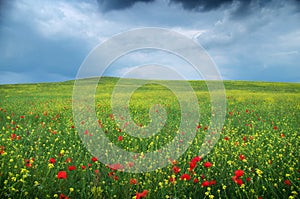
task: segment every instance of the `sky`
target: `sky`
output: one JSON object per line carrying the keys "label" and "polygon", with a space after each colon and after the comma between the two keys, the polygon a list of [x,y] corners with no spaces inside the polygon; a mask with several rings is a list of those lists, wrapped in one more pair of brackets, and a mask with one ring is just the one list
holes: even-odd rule
{"label": "sky", "polygon": [[[56,0],[0,0],[0,84],[46,82],[55,82],[75,79],[81,65],[87,56],[95,47],[111,38],[117,34],[137,28],[154,27],[169,29],[184,35],[202,46],[215,64],[223,80],[231,80],[270,81],[283,82],[300,82],[300,0],[294,0],[196,0]],[[122,77],[129,73],[132,69],[142,65],[154,63],[162,65],[170,65],[187,79],[198,79],[195,75],[188,64],[174,55],[162,51],[152,50],[142,50],[130,53],[118,59],[106,70],[104,75]],[[145,78],[149,75],[144,70],[144,73],[131,73],[132,77]]]}

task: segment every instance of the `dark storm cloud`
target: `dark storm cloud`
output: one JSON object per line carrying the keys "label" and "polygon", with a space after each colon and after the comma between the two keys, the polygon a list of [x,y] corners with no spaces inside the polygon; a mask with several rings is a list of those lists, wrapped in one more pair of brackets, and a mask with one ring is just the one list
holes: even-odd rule
{"label": "dark storm cloud", "polygon": [[[190,10],[202,10],[206,11],[219,8],[220,7],[226,4],[230,4],[234,1],[232,0],[170,0],[171,3],[180,3],[183,7],[184,8]],[[246,0],[242,2],[249,2],[249,0]]]}
{"label": "dark storm cloud", "polygon": [[97,0],[98,3],[100,7],[101,11],[105,12],[108,11],[115,10],[119,10],[131,7],[133,5],[138,2],[143,2],[147,3],[155,1],[153,0]]}
{"label": "dark storm cloud", "polygon": [[270,4],[274,4],[280,7],[282,4],[289,3],[293,3],[298,7],[300,8],[300,0],[170,0],[170,3],[177,3],[181,4],[184,9],[200,11],[208,11],[220,8],[220,7],[233,4],[237,5],[237,9],[235,14],[239,15],[243,15],[248,14],[249,10],[254,7],[257,8],[262,8],[267,5]]}
{"label": "dark storm cloud", "polygon": [[[93,47],[117,34],[130,29],[145,27],[159,27],[172,29],[200,43],[217,65],[223,79],[238,80],[247,80],[300,82],[300,77],[298,71],[300,60],[299,52],[300,34],[299,20],[300,16],[300,0],[245,0],[209,0],[205,1],[177,0],[101,0],[94,1],[86,0],[45,0],[41,1],[31,0],[0,0],[1,13],[4,17],[0,25],[0,84],[9,83],[41,82],[48,81],[61,81],[75,78],[78,69],[85,57]],[[112,76],[121,77],[136,66],[142,63],[157,62],[167,66],[174,66],[178,72],[188,79],[195,79],[194,74],[175,59],[160,53],[154,55],[148,53],[140,53],[122,60],[112,67],[108,74]],[[141,78],[145,78],[145,74],[138,74]],[[99,14],[100,11],[106,14]]]}
{"label": "dark storm cloud", "polygon": [[[258,9],[262,8],[269,4],[274,4],[280,7],[285,3],[294,3],[297,8],[299,8],[298,11],[300,11],[300,0],[169,0],[169,4],[177,4],[182,6],[185,10],[198,11],[209,11],[221,8],[226,6],[235,5],[236,9],[231,13],[233,18],[238,17],[243,17],[249,15],[254,11]],[[139,2],[150,3],[159,0],[97,0],[99,6],[101,11],[105,12],[113,10],[120,10],[128,8]]]}
{"label": "dark storm cloud", "polygon": [[[233,0],[170,0],[170,4],[174,3],[176,4],[180,4],[182,5],[184,9],[191,10],[200,10],[198,9],[205,10],[209,10],[216,9],[225,4],[229,4],[233,2]],[[97,0],[100,7],[102,11],[119,10],[131,7],[132,6],[136,3],[139,2],[145,2],[147,3],[155,1],[153,0]],[[242,4],[247,4],[247,3],[252,0],[243,0],[245,1],[240,1],[244,3]]]}

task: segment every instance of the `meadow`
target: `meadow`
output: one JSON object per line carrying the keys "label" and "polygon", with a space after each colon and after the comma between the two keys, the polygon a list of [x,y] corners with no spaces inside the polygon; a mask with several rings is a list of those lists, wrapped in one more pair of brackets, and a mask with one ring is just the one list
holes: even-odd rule
{"label": "meadow", "polygon": [[[195,125],[196,136],[182,156],[176,160],[170,159],[167,167],[143,173],[129,173],[121,170],[128,165],[105,165],[92,155],[83,144],[74,121],[72,110],[72,94],[74,81],[67,82],[6,85],[0,85],[0,198],[114,198],[167,198],[290,198],[300,198],[300,131],[300,83],[251,82],[243,81],[224,81],[226,92],[226,117],[218,141],[208,155],[200,157],[198,153],[209,127],[211,115],[209,92],[204,81],[190,81],[199,102],[200,119]],[[96,92],[95,107],[99,125],[113,144],[128,151],[143,153],[158,150],[173,139],[178,133],[178,126],[181,117],[179,104],[173,92],[158,84],[147,84],[137,89],[132,95],[128,106],[131,117],[138,126],[146,126],[151,123],[149,111],[153,104],[159,104],[166,110],[167,116],[166,123],[158,134],[142,139],[131,136],[115,121],[111,105],[111,95],[118,79],[109,77],[102,77]],[[136,80],[128,80],[126,87],[134,86]],[[85,134],[92,137],[96,132],[87,132]]]}

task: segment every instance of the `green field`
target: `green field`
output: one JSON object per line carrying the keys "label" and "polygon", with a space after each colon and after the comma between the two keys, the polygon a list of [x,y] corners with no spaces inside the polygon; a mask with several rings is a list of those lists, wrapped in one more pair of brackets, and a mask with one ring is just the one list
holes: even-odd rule
{"label": "green field", "polygon": [[[97,160],[82,143],[72,112],[72,94],[74,81],[67,82],[11,85],[0,85],[0,198],[125,198],[254,198],[300,198],[300,102],[300,83],[282,83],[231,81],[224,81],[226,92],[226,117],[220,137],[212,151],[204,157],[196,158],[209,127],[211,116],[210,96],[204,81],[190,81],[198,100],[200,113],[200,121],[194,124],[196,135],[189,147],[179,159],[171,160],[167,167],[144,173],[128,173],[121,170],[128,165],[118,165],[118,170]],[[128,105],[131,117],[136,124],[143,127],[150,124],[149,109],[155,104],[160,104],[167,113],[166,123],[158,134],[142,139],[128,135],[116,122],[112,114],[111,95],[118,79],[105,77],[100,81],[96,91],[95,106],[98,122],[104,131],[106,136],[113,144],[130,152],[145,153],[158,150],[172,140],[178,133],[178,125],[181,120],[180,106],[175,95],[168,89],[158,84],[147,84],[137,89],[133,94]],[[129,87],[134,85],[138,80],[128,80],[124,86]],[[100,132],[86,132],[87,136],[92,136]]]}

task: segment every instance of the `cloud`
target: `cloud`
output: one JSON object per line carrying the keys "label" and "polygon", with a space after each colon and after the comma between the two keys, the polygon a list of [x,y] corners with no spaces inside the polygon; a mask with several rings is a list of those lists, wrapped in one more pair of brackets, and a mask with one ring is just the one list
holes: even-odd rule
{"label": "cloud", "polygon": [[28,7],[31,5],[25,4],[26,8],[21,8],[20,10],[26,13],[29,9],[31,12],[30,16],[35,16],[34,20],[30,21],[34,27],[38,30],[41,35],[49,39],[55,40],[59,35],[59,38],[65,37],[66,38],[73,38],[81,40],[86,40],[96,42],[102,41],[106,37],[102,34],[98,34],[103,27],[103,21],[101,19],[101,15],[99,14],[95,4],[91,4],[84,2],[75,2],[69,3],[65,1],[57,1],[56,3],[46,2],[40,4],[33,7]]}
{"label": "cloud", "polygon": [[[184,79],[204,79],[193,66],[184,60],[180,57],[168,52],[159,50],[151,49],[141,50],[132,52],[125,55],[121,57],[111,64],[105,72],[104,74],[110,76],[117,76],[121,77],[126,75],[128,72],[129,77],[140,78],[145,78],[149,74],[149,78],[160,79],[180,79],[179,76]],[[178,75],[160,71],[168,71],[162,68],[168,68],[173,71],[177,73]],[[143,68],[140,71],[139,67]],[[159,71],[155,71],[156,68]]]}
{"label": "cloud", "polygon": [[[212,1],[202,0],[170,0],[169,3],[171,4],[175,3],[177,4],[181,4],[183,8],[190,10],[203,10],[207,11],[218,8],[225,4],[230,4],[234,1],[232,0],[216,0]],[[125,9],[130,7],[137,3],[143,2],[144,3],[150,3],[155,1],[153,0],[97,0],[99,4],[100,9],[105,12],[108,11]],[[246,0],[244,1],[239,1],[243,4],[247,4],[250,0]]]}
{"label": "cloud", "polygon": [[[110,38],[114,35],[131,29],[147,27],[158,27],[171,29],[183,34],[197,42],[204,47],[218,67],[224,79],[264,80],[279,81],[299,81],[298,73],[300,60],[300,29],[299,25],[300,15],[300,0],[278,0],[264,1],[260,0],[190,1],[171,0],[135,1],[111,1],[107,0],[89,1],[46,0],[42,2],[31,0],[7,1],[0,0],[1,13],[5,14],[0,23],[0,44],[1,48],[0,61],[0,70],[17,79],[34,82],[53,78],[54,81],[74,78],[80,65],[91,50],[102,42]],[[171,65],[187,78],[194,79],[193,72],[189,70],[180,62],[162,53],[141,52],[123,58],[108,71],[111,76],[120,76],[134,66],[152,63],[157,60],[158,64]],[[2,2],[13,2],[3,9]]]}
{"label": "cloud", "polygon": [[[196,10],[207,11],[219,8],[220,7],[227,4],[232,4],[233,0],[216,0],[212,1],[200,0],[170,0],[170,3],[178,3],[182,5],[183,7],[184,8],[190,10]],[[247,0],[243,2],[248,2],[248,0]]]}
{"label": "cloud", "polygon": [[[291,12],[294,8],[294,3],[287,3],[280,6],[274,4],[270,4],[261,9],[257,9],[255,13],[252,13],[250,17],[237,20],[232,18],[232,8],[223,9],[224,14],[222,18],[218,20],[205,32],[197,37],[199,41],[209,53],[219,67],[221,71],[234,71],[229,75],[230,79],[259,80],[269,81],[272,79],[279,81],[296,81],[300,79],[292,71],[299,67],[300,55],[295,53],[288,56],[269,56],[281,52],[298,52],[300,41],[299,33],[300,29],[296,24],[300,17],[300,12]],[[276,71],[282,68],[280,72]]]}
{"label": "cloud", "polygon": [[[67,1],[47,1],[39,2],[27,0],[15,2],[11,13],[6,15],[5,22],[1,25],[0,38],[1,51],[0,58],[0,69],[14,74],[18,73],[22,74],[25,72],[28,77],[32,73],[32,78],[21,78],[13,74],[13,78],[31,81],[42,81],[47,79],[39,78],[50,74],[59,74],[67,79],[74,79],[78,68],[90,50],[102,41],[108,38],[113,34],[119,32],[119,26],[113,22],[109,22],[101,18],[96,7],[96,3],[77,2],[67,3]],[[59,76],[52,75],[54,81],[62,78],[54,78]],[[35,76],[38,71],[41,74]]]}
{"label": "cloud", "polygon": [[[288,1],[280,0],[273,0],[269,1],[259,0],[210,0],[212,1],[206,0],[168,0],[170,5],[174,4],[178,4],[182,6],[185,10],[202,11],[209,11],[226,7],[227,6],[232,6],[236,8],[232,14],[235,16],[242,17],[249,14],[253,11],[253,8],[257,9],[261,9],[267,5],[272,4],[277,6],[281,6],[282,4],[289,3],[293,3],[300,7],[300,0],[286,0]],[[126,9],[131,7],[137,3],[152,3],[156,0],[97,0],[101,11],[105,12],[115,10],[119,10]]]}
{"label": "cloud", "polygon": [[130,7],[136,3],[140,2],[147,3],[155,1],[153,0],[97,0],[98,3],[100,8],[103,12],[105,12],[113,10],[118,10],[125,9]]}

